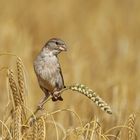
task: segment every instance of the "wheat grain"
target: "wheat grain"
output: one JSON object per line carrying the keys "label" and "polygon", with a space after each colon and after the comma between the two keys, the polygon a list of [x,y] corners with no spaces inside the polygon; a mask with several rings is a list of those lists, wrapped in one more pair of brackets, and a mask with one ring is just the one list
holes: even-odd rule
{"label": "wheat grain", "polygon": [[106,102],[101,99],[103,98],[101,98],[98,96],[97,96],[95,92],[84,85],[80,84],[75,84],[77,85],[71,86],[68,88],[74,91],[77,91],[83,94],[89,98],[91,100],[102,110],[108,113],[108,114],[112,114],[112,111],[109,105],[108,106]]}

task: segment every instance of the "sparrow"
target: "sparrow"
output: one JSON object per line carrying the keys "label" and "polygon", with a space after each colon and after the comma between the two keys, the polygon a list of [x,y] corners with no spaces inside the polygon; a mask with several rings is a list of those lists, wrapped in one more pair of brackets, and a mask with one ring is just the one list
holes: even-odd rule
{"label": "sparrow", "polygon": [[38,81],[40,87],[45,94],[45,97],[41,100],[40,104],[44,101],[51,95],[52,97],[52,101],[59,101],[57,100],[63,101],[63,99],[60,94],[60,92],[64,87],[65,89],[64,81],[62,73],[61,68],[58,57],[58,53],[59,54],[64,51],[67,51],[67,47],[64,41],[58,38],[52,38],[46,43],[39,53],[35,59],[33,64],[34,66],[34,70],[36,74]]}

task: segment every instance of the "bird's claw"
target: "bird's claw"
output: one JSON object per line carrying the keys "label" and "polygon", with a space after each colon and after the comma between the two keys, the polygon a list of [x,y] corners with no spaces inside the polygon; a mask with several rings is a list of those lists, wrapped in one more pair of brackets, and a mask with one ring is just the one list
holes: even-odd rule
{"label": "bird's claw", "polygon": [[53,96],[56,100],[57,99],[60,97],[60,92],[59,91],[55,91],[53,94]]}

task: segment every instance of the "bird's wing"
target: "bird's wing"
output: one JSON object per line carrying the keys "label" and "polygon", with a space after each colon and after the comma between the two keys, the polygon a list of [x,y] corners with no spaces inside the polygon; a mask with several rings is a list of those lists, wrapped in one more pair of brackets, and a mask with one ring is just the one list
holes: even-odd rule
{"label": "bird's wing", "polygon": [[58,67],[59,74],[58,72],[57,79],[55,85],[57,88],[61,89],[65,87],[64,84],[64,79],[62,73],[61,67]]}
{"label": "bird's wing", "polygon": [[60,74],[62,78],[63,86],[64,84],[64,80],[62,72],[61,67],[59,68],[60,70]]}

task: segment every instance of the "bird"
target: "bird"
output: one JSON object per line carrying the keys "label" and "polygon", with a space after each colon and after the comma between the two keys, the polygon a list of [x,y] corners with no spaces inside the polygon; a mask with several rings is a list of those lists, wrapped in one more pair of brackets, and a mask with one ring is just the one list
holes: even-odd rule
{"label": "bird", "polygon": [[38,80],[39,85],[43,92],[45,93],[45,97],[40,101],[39,106],[42,106],[43,102],[51,95],[52,97],[52,101],[63,101],[63,99],[61,95],[60,96],[60,91],[66,87],[64,84],[64,81],[62,73],[61,68],[59,61],[58,54],[59,54],[64,51],[67,51],[67,46],[64,41],[58,38],[51,38],[43,47],[39,53],[36,57],[33,63],[34,69],[35,72]]}

